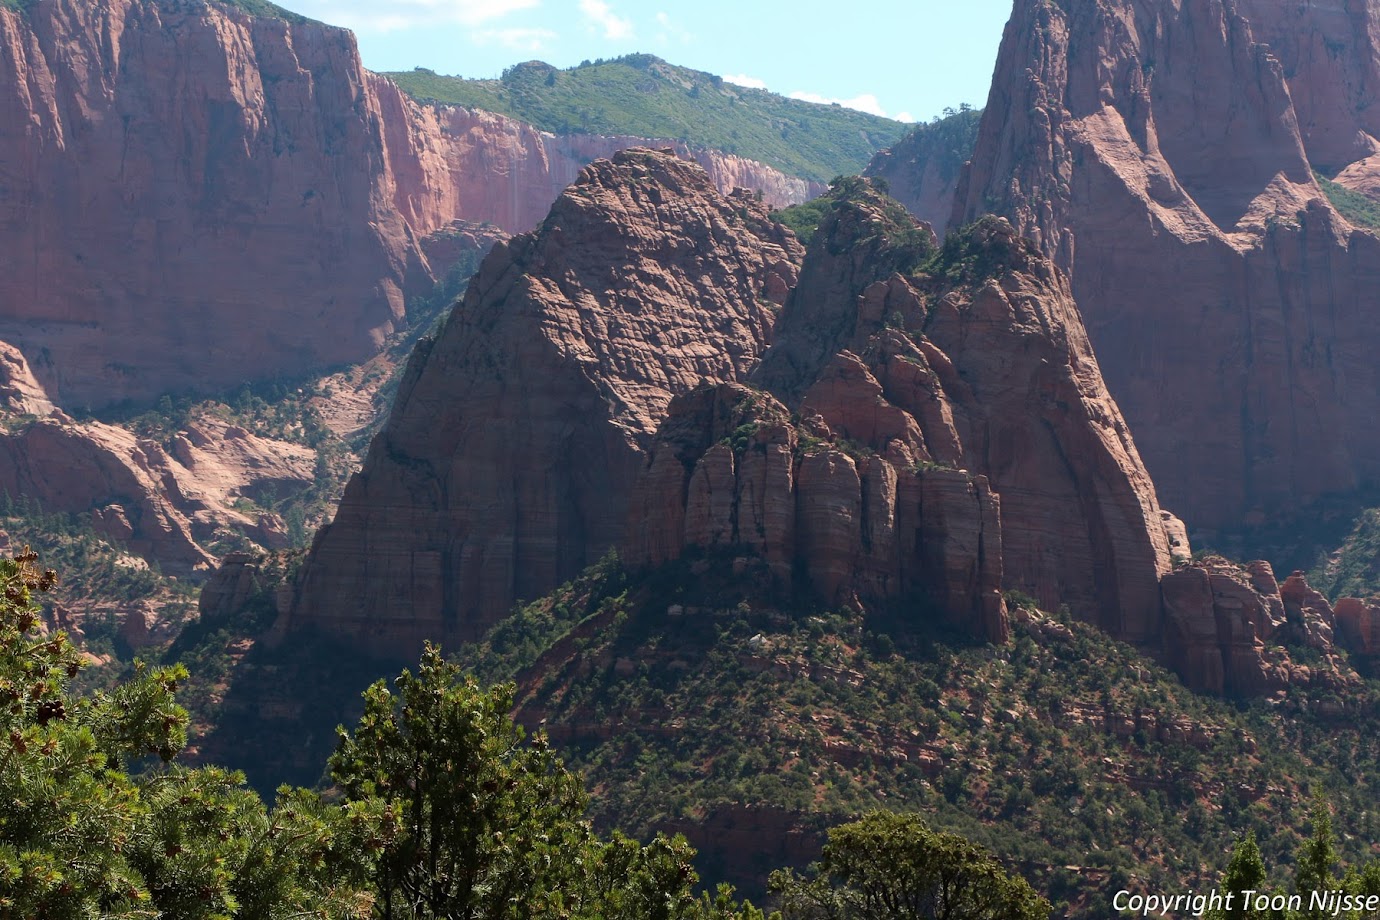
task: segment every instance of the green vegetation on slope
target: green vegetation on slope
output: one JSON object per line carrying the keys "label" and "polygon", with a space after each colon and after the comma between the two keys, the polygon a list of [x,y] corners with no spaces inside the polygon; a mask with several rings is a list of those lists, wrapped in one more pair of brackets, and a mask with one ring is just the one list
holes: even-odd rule
{"label": "green vegetation on slope", "polygon": [[1342,216],[1355,226],[1372,230],[1380,230],[1380,203],[1366,195],[1349,189],[1315,172],[1315,177],[1332,204]]}
{"label": "green vegetation on slope", "polygon": [[946,182],[955,181],[964,163],[970,159],[975,148],[983,111],[964,104],[958,110],[946,109],[942,117],[936,117],[929,122],[916,125],[907,135],[891,147],[884,159],[897,161],[886,165],[889,170],[895,170],[902,174],[912,174],[917,181],[931,163],[935,164],[939,177]]}
{"label": "green vegetation on slope", "polygon": [[307,17],[286,9],[266,0],[213,0],[215,3],[240,10],[252,16],[284,20],[290,23],[297,24],[315,22]]}
{"label": "green vegetation on slope", "polygon": [[0,917],[82,920],[92,917],[163,917],[181,920],[281,920],[292,917],[328,920],[434,920],[445,916],[500,920],[521,916],[570,918],[657,917],[667,920],[764,920],[760,911],[734,902],[730,889],[697,896],[692,850],[682,838],[660,836],[645,847],[618,834],[602,841],[583,819],[585,792],[540,735],[530,740],[508,718],[512,687],[481,688],[429,648],[415,677],[407,670],[395,681],[396,697],[383,680],[368,688],[364,715],[353,734],[343,731],[330,767],[339,792],[330,799],[310,790],[281,787],[269,809],[238,774],[216,766],[190,768],[174,763],[186,744],[187,713],[173,698],[188,673],[182,665],[139,669],[108,692],[75,693],[70,683],[83,669],[83,657],[64,633],[41,634],[33,596],[51,589],[58,575],[37,569],[35,553],[0,560],[0,831]]}
{"label": "green vegetation on slope", "polygon": [[1308,573],[1309,581],[1333,600],[1346,596],[1366,598],[1380,593],[1380,508],[1366,507],[1356,513],[1351,529],[1338,543],[1334,540],[1329,546],[1337,546],[1331,553],[1320,553],[1316,566]]}
{"label": "green vegetation on slope", "polygon": [[[1057,616],[1018,617],[1012,642],[999,648],[932,631],[917,611],[887,620],[787,606],[745,595],[722,576],[730,560],[705,558],[631,580],[612,562],[516,613],[464,657],[486,679],[517,678],[519,718],[544,725],[597,793],[591,806],[596,823],[642,835],[657,829],[678,829],[700,843],[706,871],[746,885],[765,868],[740,853],[715,852],[713,829],[724,815],[756,816],[773,840],[792,827],[817,836],[824,825],[877,808],[923,812],[934,826],[982,842],[1019,869],[1068,916],[1104,916],[1103,892],[1136,883],[1151,890],[1199,888],[1215,879],[1233,839],[1253,829],[1273,864],[1288,865],[1308,822],[1310,788],[1324,789],[1362,841],[1380,838],[1380,818],[1372,807],[1380,750],[1375,689],[1340,706],[1344,719],[1325,718],[1323,703],[1295,696],[1275,707],[1257,703],[1246,710],[1192,693],[1156,665],[1092,627]],[[1354,837],[1346,855],[1362,855]]]}
{"label": "green vegetation on slope", "polygon": [[517,118],[556,133],[623,134],[657,139],[680,140],[757,160],[793,175],[823,181],[841,173],[861,172],[875,153],[898,140],[906,131],[905,124],[835,105],[819,105],[735,85],[713,75],[671,65],[649,54],[636,54],[562,70],[535,61],[510,67],[499,80],[475,80],[439,75],[426,69],[385,74],[415,99],[484,109]]}

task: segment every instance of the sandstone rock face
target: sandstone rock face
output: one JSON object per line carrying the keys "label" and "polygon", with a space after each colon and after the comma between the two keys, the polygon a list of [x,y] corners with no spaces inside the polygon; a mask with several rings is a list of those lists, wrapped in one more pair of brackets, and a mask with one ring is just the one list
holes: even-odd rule
{"label": "sandstone rock face", "polygon": [[0,244],[9,257],[0,279],[0,336],[27,354],[50,397],[64,405],[93,407],[180,390],[221,388],[294,369],[357,360],[371,353],[401,318],[410,262],[415,262],[405,223],[395,210],[380,138],[382,121],[351,35],[342,29],[247,15],[224,6],[151,0],[40,0],[23,13],[0,9]]}
{"label": "sandstone rock face", "polygon": [[1009,633],[1002,596],[1001,510],[986,478],[955,469],[920,469],[907,460],[901,442],[888,457],[861,455],[858,443],[833,434],[819,417],[797,429],[784,405],[770,395],[741,384],[706,386],[673,400],[632,500],[622,558],[633,566],[663,563],[690,549],[752,551],[766,562],[778,592],[787,595],[799,586],[829,604],[863,605],[906,597],[924,597],[949,621],[991,641],[1004,641]]}
{"label": "sandstone rock face", "polygon": [[1153,489],[1114,403],[1108,397],[1066,286],[1056,270],[1000,221],[983,224],[965,256],[997,268],[991,276],[963,281],[911,279],[896,270],[934,243],[933,237],[871,193],[838,205],[822,223],[777,328],[777,339],[750,380],[759,390],[724,385],[699,391],[674,403],[636,496],[624,559],[657,563],[690,547],[744,545],[760,553],[783,581],[795,558],[815,591],[832,604],[922,595],[982,636],[1005,638],[1002,585],[1032,592],[1048,607],[1064,604],[1122,638],[1158,645],[1160,625],[1159,575],[1170,567],[1169,541]]}
{"label": "sandstone rock face", "polygon": [[1107,393],[1066,285],[1058,271],[1000,221],[986,222],[968,242],[967,257],[993,267],[987,277],[919,282],[886,271],[888,260],[869,228],[885,217],[868,207],[855,214],[841,213],[829,232],[861,243],[812,246],[800,283],[779,324],[777,340],[754,379],[775,393],[799,394],[801,415],[818,411],[830,430],[859,442],[898,465],[946,465],[985,477],[999,497],[1004,586],[1029,592],[1049,609],[1066,603],[1078,615],[1129,641],[1157,643],[1160,623],[1158,576],[1170,568],[1169,543],[1152,486],[1115,404]]}
{"label": "sandstone rock face", "polygon": [[[323,24],[259,17],[203,0],[36,0],[23,12],[0,8],[0,250],[9,255],[0,278],[0,336],[27,356],[49,398],[69,408],[149,401],[166,392],[225,390],[240,383],[365,360],[403,320],[405,296],[424,293],[448,270],[420,241],[459,220],[496,225],[509,233],[533,228],[584,163],[643,139],[549,135],[509,118],[457,108],[419,106],[386,80],[363,70],[352,34]],[[778,205],[804,200],[819,187],[742,158],[681,146],[681,154],[702,161],[720,187],[750,186]]]}
{"label": "sandstone rock face", "polygon": [[0,490],[36,501],[46,512],[91,513],[93,529],[149,561],[157,561],[168,572],[183,574],[216,564],[208,543],[229,529],[268,548],[279,549],[287,544],[281,520],[268,513],[245,514],[234,507],[237,498],[299,490],[313,483],[314,453],[302,446],[250,436],[226,437],[226,426],[204,421],[174,438],[172,449],[118,427],[97,422],[77,422],[55,418],[21,421],[0,435]]}
{"label": "sandstone rock face", "polygon": [[[256,436],[221,419],[206,416],[188,424],[167,446],[116,426],[95,421],[77,422],[50,404],[42,390],[31,386],[34,377],[18,352],[0,343],[0,367],[6,367],[12,381],[20,381],[18,402],[28,411],[4,413],[0,420],[0,489],[13,499],[35,500],[46,512],[90,513],[93,530],[149,561],[156,561],[169,572],[183,574],[215,565],[215,556],[205,547],[228,529],[270,548],[283,548],[286,538],[281,521],[270,513],[247,514],[234,507],[239,498],[262,498],[270,492],[281,497],[309,486],[314,480],[315,454],[309,448]],[[46,417],[37,417],[32,410],[48,408]]]}
{"label": "sandstone rock face", "polygon": [[1283,0],[1238,0],[1238,10],[1250,22],[1254,40],[1265,43],[1283,68],[1307,157],[1318,170],[1329,176],[1350,164],[1380,152],[1380,113],[1372,109],[1380,88],[1380,9],[1370,2],[1292,4]]}
{"label": "sandstone rock face", "polygon": [[553,202],[589,162],[635,146],[673,149],[678,156],[700,163],[718,189],[726,194],[739,187],[760,191],[768,205],[783,206],[799,203],[824,192],[822,184],[788,175],[755,161],[671,140],[588,134],[555,135],[504,115],[459,106],[416,103],[384,77],[368,75],[384,113],[386,148],[395,177],[396,208],[422,236],[455,219],[494,224],[510,233],[530,231],[545,217]]}
{"label": "sandstone rock face", "polygon": [[[1180,566],[1161,580],[1165,609],[1165,644],[1168,660],[1191,689],[1244,697],[1277,691],[1292,686],[1335,688],[1357,682],[1355,674],[1338,659],[1333,639],[1334,624],[1344,623],[1343,634],[1354,637],[1353,649],[1362,650],[1369,628],[1366,605],[1352,598],[1338,601],[1338,609],[1348,611],[1344,619],[1297,571],[1279,585],[1268,563],[1257,561],[1242,567],[1217,556]],[[1323,654],[1323,667],[1295,665],[1281,641],[1310,646]]]}
{"label": "sandstone rock face", "polygon": [[767,345],[776,307],[767,297],[795,285],[800,246],[750,195],[723,198],[701,168],[665,154],[633,149],[589,166],[558,200],[541,228],[494,249],[435,342],[417,351],[404,377],[392,415],[348,488],[335,521],[318,535],[293,612],[293,626],[318,624],[411,654],[424,638],[471,638],[522,598],[535,597],[570,577],[618,542],[625,523],[630,493],[669,402],[704,381],[742,380]]}
{"label": "sandstone rock face", "polygon": [[1331,207],[1312,176],[1312,166],[1340,170],[1374,153],[1374,4],[1300,5],[1264,0],[1175,4],[1165,0],[1019,0],[1007,28],[972,164],[957,197],[953,218],[960,223],[995,209],[1070,274],[1075,296],[1113,393],[1129,421],[1164,502],[1196,528],[1235,527],[1303,506],[1323,494],[1351,489],[1380,477],[1380,431],[1372,424],[1380,385],[1369,305],[1380,275],[1380,240],[1348,226]]}
{"label": "sandstone rock face", "polygon": [[1334,608],[1335,620],[1339,636],[1350,649],[1362,655],[1373,656],[1380,652],[1380,607],[1374,598],[1367,600],[1346,597],[1338,599]]}

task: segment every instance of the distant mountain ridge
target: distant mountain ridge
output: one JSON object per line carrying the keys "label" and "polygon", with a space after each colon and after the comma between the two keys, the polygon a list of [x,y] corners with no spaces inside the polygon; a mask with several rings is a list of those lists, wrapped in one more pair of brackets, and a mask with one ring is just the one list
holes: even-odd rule
{"label": "distant mountain ridge", "polygon": [[860,173],[874,154],[901,139],[909,127],[900,122],[836,105],[821,105],[733,84],[716,75],[677,66],[649,54],[633,54],[561,70],[538,60],[510,66],[499,80],[484,80],[440,75],[426,69],[384,73],[417,101],[462,105],[507,115],[556,134],[589,133],[671,138],[760,161],[791,174],[825,183],[836,175]]}

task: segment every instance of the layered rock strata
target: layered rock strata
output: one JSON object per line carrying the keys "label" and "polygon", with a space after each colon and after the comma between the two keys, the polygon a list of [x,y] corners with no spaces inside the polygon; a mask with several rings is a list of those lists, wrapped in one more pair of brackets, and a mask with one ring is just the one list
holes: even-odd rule
{"label": "layered rock strata", "polygon": [[347,489],[336,519],[317,536],[292,615],[293,626],[320,624],[379,648],[413,651],[423,638],[472,638],[521,598],[537,597],[590,564],[618,541],[625,523],[630,491],[669,402],[704,381],[732,382],[744,378],[768,343],[776,312],[796,280],[801,247],[751,194],[722,197],[702,169],[666,154],[634,149],[594,163],[558,199],[541,228],[495,248],[435,341],[418,349],[406,372],[391,417]]}
{"label": "layered rock strata", "polygon": [[408,274],[416,259],[409,228],[393,206],[379,111],[349,32],[317,24],[251,16],[221,5],[141,0],[39,0],[24,11],[0,8],[0,249],[8,255],[0,280],[0,337],[25,352],[51,398],[68,407],[99,406],[188,389],[226,388],[245,380],[358,359],[373,352],[401,319]]}
{"label": "layered rock strata", "polygon": [[384,112],[385,144],[394,176],[397,209],[422,235],[455,219],[492,224],[510,233],[529,231],[545,217],[553,202],[589,162],[635,146],[674,150],[679,157],[699,163],[719,190],[726,194],[739,187],[757,190],[768,204],[779,207],[802,202],[822,193],[826,188],[817,182],[788,175],[756,161],[670,139],[653,139],[623,135],[553,134],[504,115],[453,105],[416,103],[385,78],[370,73],[369,80]]}
{"label": "layered rock strata", "polygon": [[184,574],[208,569],[217,562],[209,547],[220,541],[246,538],[266,548],[281,549],[288,543],[283,521],[271,512],[241,510],[242,500],[261,499],[270,494],[284,498],[314,482],[315,452],[303,446],[258,436],[224,420],[209,415],[190,422],[165,444],[117,426],[96,421],[78,421],[52,406],[19,351],[0,345],[0,394],[7,394],[7,411],[0,413],[0,492],[23,507],[35,505],[48,513],[88,514],[94,531],[171,573]]}
{"label": "layered rock strata", "polygon": [[1164,502],[1198,528],[1240,527],[1300,508],[1324,494],[1349,490],[1380,477],[1380,431],[1372,424],[1380,385],[1370,308],[1380,275],[1380,239],[1350,227],[1331,207],[1311,169],[1345,170],[1374,154],[1375,4],[1331,6],[1255,0],[1172,3],[1165,0],[1019,0],[1007,27],[972,163],[956,198],[956,224],[995,210],[1066,270],[1112,391],[1126,415]]}
{"label": "layered rock strata", "polygon": [[616,544],[632,566],[661,563],[694,548],[755,552],[783,590],[807,589],[831,604],[918,598],[983,636],[1004,638],[1003,586],[1030,591],[1051,607],[1064,604],[1127,640],[1158,642],[1160,623],[1159,575],[1170,568],[1170,546],[1160,509],[1120,416],[1106,392],[1059,272],[1001,222],[987,222],[924,274],[915,274],[936,253],[934,235],[861,182],[831,208],[797,280],[798,245],[748,197],[721,198],[701,171],[662,154],[640,151],[597,162],[563,195],[539,231],[495,250],[436,343],[419,351],[406,376],[395,411],[306,565],[290,623],[355,635],[374,649],[409,652],[424,638],[465,639],[491,623],[517,599],[544,593]]}
{"label": "layered rock strata", "polygon": [[[624,551],[629,561],[660,561],[685,547],[737,542],[758,546],[783,576],[795,559],[829,602],[928,594],[952,615],[969,618],[981,635],[1001,635],[1000,587],[1029,591],[1051,610],[1062,604],[1125,640],[1156,644],[1160,629],[1159,575],[1170,568],[1170,547],[1155,494],[1116,406],[1107,394],[1065,283],[1053,266],[1001,221],[986,222],[922,276],[909,275],[936,244],[931,233],[864,185],[855,195],[836,202],[819,229],[777,328],[777,340],[749,381],[772,395],[754,398],[720,388],[683,413],[701,415],[699,456],[674,409],[640,494],[641,527]],[[783,423],[785,404],[801,418],[799,433]]]}

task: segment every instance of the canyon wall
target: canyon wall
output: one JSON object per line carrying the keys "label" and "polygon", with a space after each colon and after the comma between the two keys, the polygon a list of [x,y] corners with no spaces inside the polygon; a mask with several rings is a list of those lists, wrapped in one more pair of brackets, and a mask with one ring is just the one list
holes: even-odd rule
{"label": "canyon wall", "polygon": [[1375,2],[1325,9],[1259,0],[1172,3],[1164,0],[1019,0],[1006,29],[974,156],[958,191],[953,217],[956,224],[995,210],[1066,270],[1111,390],[1133,430],[1163,502],[1196,529],[1236,528],[1304,508],[1322,495],[1349,491],[1380,478],[1380,429],[1375,428],[1380,372],[1372,358],[1377,334],[1371,314],[1380,277],[1380,239],[1350,226],[1333,208],[1314,177],[1313,166],[1351,171],[1363,183],[1375,144],[1369,99],[1375,88]]}
{"label": "canyon wall", "polygon": [[675,151],[678,156],[700,163],[718,189],[726,194],[739,187],[760,191],[766,204],[778,207],[799,203],[821,194],[827,187],[817,182],[791,176],[756,161],[678,141],[629,136],[584,134],[556,135],[504,115],[458,106],[415,102],[384,77],[370,74],[368,78],[384,112],[386,149],[396,182],[396,208],[422,236],[456,219],[491,223],[512,234],[533,229],[545,216],[558,195],[589,162],[635,145]]}
{"label": "canyon wall", "polygon": [[[584,163],[644,139],[585,136],[558,137],[490,113],[417,105],[386,80],[364,70],[352,34],[323,24],[260,16],[201,0],[37,0],[22,11],[0,7],[0,253],[0,338],[24,353],[50,399],[69,408],[95,408],[189,390],[208,392],[366,359],[403,320],[405,298],[425,291],[449,267],[429,265],[420,239],[457,221],[490,222],[510,233],[533,228]],[[801,201],[818,187],[741,158],[679,145],[681,154],[701,161],[724,190],[737,184],[760,189],[769,203]]]}
{"label": "canyon wall", "polygon": [[0,250],[7,254],[0,278],[0,338],[23,350],[52,400],[74,408],[148,399],[166,391],[225,388],[243,381],[358,359],[372,352],[401,319],[409,271],[415,258],[407,226],[394,209],[380,142],[381,118],[350,33],[323,25],[249,16],[214,4],[144,0],[41,0],[24,11],[0,8]]}

